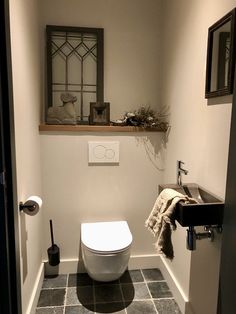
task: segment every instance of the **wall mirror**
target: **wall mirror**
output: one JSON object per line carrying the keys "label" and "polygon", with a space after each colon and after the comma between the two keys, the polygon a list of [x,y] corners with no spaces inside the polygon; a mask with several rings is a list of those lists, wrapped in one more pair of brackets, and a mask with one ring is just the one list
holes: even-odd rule
{"label": "wall mirror", "polygon": [[233,90],[234,71],[235,63],[235,51],[236,37],[235,26],[236,28],[235,19],[235,13],[236,9],[234,9],[227,14],[209,28],[208,33],[207,63],[206,73],[206,77],[205,98],[208,98],[225,95],[232,94]]}
{"label": "wall mirror", "polygon": [[47,124],[89,124],[90,102],[103,101],[104,94],[103,89],[103,29],[78,27],[57,26],[47,25],[46,29],[47,39],[47,103],[45,112]]}

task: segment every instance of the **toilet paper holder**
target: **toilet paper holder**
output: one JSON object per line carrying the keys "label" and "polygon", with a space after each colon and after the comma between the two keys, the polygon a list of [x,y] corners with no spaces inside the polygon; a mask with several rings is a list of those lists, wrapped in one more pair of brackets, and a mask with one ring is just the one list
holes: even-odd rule
{"label": "toilet paper holder", "polygon": [[36,204],[33,204],[27,205],[26,201],[25,203],[21,202],[20,201],[19,206],[20,211],[24,211],[24,209],[29,209],[27,210],[34,211],[36,208]]}
{"label": "toilet paper holder", "polygon": [[22,211],[27,214],[31,216],[33,216],[37,214],[40,209],[42,205],[42,199],[40,197],[36,196],[31,196],[24,202],[20,202],[19,205],[19,210]]}

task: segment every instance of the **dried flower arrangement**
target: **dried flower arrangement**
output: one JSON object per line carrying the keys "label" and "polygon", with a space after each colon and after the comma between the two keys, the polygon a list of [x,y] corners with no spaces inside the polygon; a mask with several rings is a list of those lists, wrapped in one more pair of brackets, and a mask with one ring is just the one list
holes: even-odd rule
{"label": "dried flower arrangement", "polygon": [[168,115],[166,112],[166,108],[160,112],[158,113],[157,113],[152,109],[148,106],[142,106],[137,110],[135,110],[131,112],[126,112],[123,119],[120,119],[112,122],[113,125],[119,125],[134,126],[146,128],[158,128],[162,130],[167,130],[168,126],[168,122],[164,121]]}

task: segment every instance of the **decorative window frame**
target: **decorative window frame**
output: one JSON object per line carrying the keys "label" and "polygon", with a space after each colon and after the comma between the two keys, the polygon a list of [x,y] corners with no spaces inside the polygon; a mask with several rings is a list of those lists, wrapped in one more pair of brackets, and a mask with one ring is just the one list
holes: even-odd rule
{"label": "decorative window frame", "polygon": [[[97,39],[97,56],[96,91],[96,101],[103,102],[104,100],[104,30],[101,28],[76,27],[64,26],[46,25],[47,47],[47,92],[46,90],[47,96],[47,100],[45,108],[45,122],[47,119],[47,112],[49,107],[52,106],[53,101],[52,78],[52,36],[54,32],[71,33],[91,34],[96,35]],[[88,124],[88,122],[83,123],[83,121],[79,121],[78,124]],[[82,112],[82,119],[83,117],[83,108],[81,108]]]}

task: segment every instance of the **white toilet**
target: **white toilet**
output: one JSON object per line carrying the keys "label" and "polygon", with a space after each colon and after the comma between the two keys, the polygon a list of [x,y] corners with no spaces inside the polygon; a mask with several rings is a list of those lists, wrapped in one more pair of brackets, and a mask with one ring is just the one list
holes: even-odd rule
{"label": "white toilet", "polygon": [[132,235],[126,221],[115,221],[111,222],[81,223],[81,234],[82,254],[85,267],[91,278],[98,281],[112,281],[118,279],[124,272],[127,268],[130,256],[130,252],[132,241]]}

